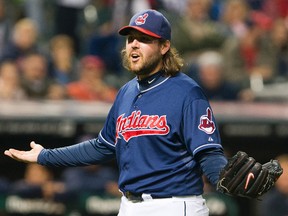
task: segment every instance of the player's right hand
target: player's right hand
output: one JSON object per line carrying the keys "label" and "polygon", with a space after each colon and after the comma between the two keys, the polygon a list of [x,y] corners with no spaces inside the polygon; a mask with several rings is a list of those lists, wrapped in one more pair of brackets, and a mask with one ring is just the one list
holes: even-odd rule
{"label": "player's right hand", "polygon": [[30,163],[37,162],[37,160],[38,156],[43,148],[44,147],[40,145],[35,143],[33,140],[30,144],[31,150],[27,151],[23,151],[11,148],[12,149],[6,150],[5,150],[4,154],[7,156],[11,157],[11,158],[21,162]]}

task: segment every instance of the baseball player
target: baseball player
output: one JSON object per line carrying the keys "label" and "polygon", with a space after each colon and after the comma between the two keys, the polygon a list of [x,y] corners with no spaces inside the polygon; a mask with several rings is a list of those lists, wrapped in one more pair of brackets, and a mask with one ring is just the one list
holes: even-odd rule
{"label": "baseball player", "polygon": [[206,175],[210,182],[216,186],[220,171],[227,163],[221,144],[219,133],[211,107],[200,87],[190,78],[180,71],[182,64],[182,60],[171,45],[171,27],[167,19],[160,12],[153,10],[145,10],[131,17],[130,23],[119,30],[119,34],[126,37],[126,45],[122,52],[123,65],[136,76],[119,90],[117,97],[97,138],[66,147],[47,149],[33,141],[30,144],[32,150],[26,151],[11,149],[5,151],[6,155],[23,162],[35,162],[47,166],[81,166],[100,163],[116,157],[120,173],[119,180],[119,189],[122,193],[121,204],[118,216],[208,216],[209,211],[202,196],[203,190],[202,174]]}

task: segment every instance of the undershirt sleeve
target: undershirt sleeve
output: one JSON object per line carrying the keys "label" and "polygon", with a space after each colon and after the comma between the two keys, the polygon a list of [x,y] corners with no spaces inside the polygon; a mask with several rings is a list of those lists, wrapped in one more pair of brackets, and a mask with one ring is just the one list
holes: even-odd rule
{"label": "undershirt sleeve", "polygon": [[43,149],[38,156],[37,163],[41,165],[53,167],[64,167],[83,166],[97,164],[111,160],[115,157],[115,150],[103,144],[96,138],[66,147],[57,148],[53,149]]}
{"label": "undershirt sleeve", "polygon": [[219,179],[219,175],[221,170],[227,163],[227,159],[224,155],[222,149],[214,149],[210,148],[212,149],[207,149],[199,152],[196,156],[196,159],[199,163],[203,173],[209,180],[209,181],[212,185],[216,186],[217,183]]}

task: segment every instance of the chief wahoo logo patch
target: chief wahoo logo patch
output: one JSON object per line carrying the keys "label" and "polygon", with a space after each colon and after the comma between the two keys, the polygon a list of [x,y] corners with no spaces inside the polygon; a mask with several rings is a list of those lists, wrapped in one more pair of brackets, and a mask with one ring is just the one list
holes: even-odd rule
{"label": "chief wahoo logo patch", "polygon": [[136,25],[141,25],[145,24],[146,20],[148,16],[148,15],[146,12],[144,15],[140,15],[135,21]]}
{"label": "chief wahoo logo patch", "polygon": [[200,125],[199,123],[198,128],[208,134],[213,134],[216,128],[215,124],[212,119],[212,112],[210,108],[208,107],[206,110],[206,114],[201,116],[200,119]]}

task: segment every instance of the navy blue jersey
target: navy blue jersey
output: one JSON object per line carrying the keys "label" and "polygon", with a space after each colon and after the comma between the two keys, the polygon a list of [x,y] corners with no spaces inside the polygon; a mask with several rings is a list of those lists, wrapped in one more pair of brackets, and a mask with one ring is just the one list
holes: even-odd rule
{"label": "navy blue jersey", "polygon": [[[108,115],[104,126],[99,134],[98,138],[71,148],[56,151],[45,160],[40,153],[40,163],[47,165],[47,161],[53,165],[58,160],[57,164],[74,165],[96,163],[115,154],[120,172],[119,187],[122,192],[130,191],[136,193],[147,193],[162,196],[198,195],[203,193],[202,174],[199,163],[195,160],[195,156],[198,152],[209,149],[222,149],[219,134],[211,108],[207,99],[198,85],[187,75],[180,73],[172,77],[161,76],[162,73],[158,73],[140,82],[135,78],[121,88],[113,105]],[[96,153],[96,145],[108,153]],[[67,164],[67,156],[71,162]],[[81,145],[87,148],[77,147]]]}
{"label": "navy blue jersey", "polygon": [[101,142],[116,149],[116,154],[120,172],[119,186],[122,191],[131,191],[139,193],[148,193],[160,195],[181,195],[202,194],[202,186],[201,172],[198,165],[194,159],[195,154],[200,151],[207,148],[221,148],[220,139],[211,108],[204,94],[197,84],[190,78],[182,73],[180,73],[174,77],[150,77],[150,79],[138,82],[136,78],[127,83],[120,91],[107,119],[105,126],[99,136]]}

